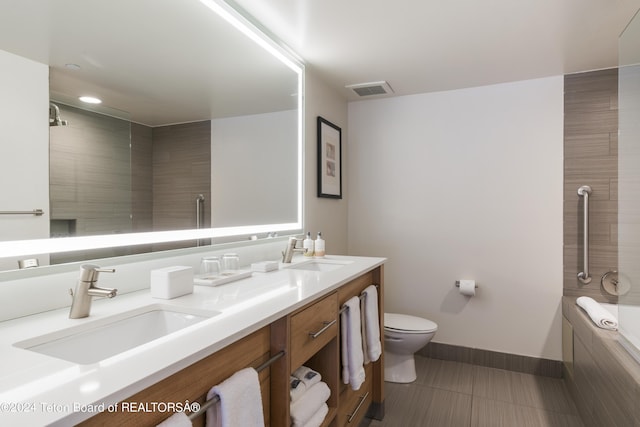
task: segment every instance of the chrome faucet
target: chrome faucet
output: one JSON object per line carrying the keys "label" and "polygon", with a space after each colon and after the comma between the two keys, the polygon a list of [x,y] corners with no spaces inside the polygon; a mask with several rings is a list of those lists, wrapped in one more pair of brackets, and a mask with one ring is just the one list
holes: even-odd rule
{"label": "chrome faucet", "polygon": [[103,288],[96,286],[98,278],[100,272],[106,272],[113,273],[116,269],[101,269],[98,265],[85,264],[80,266],[80,277],[76,286],[75,292],[71,289],[69,290],[72,297],[72,303],[69,315],[72,319],[88,317],[90,313],[92,297],[106,297],[111,298],[115,297],[117,293],[117,289]]}
{"label": "chrome faucet", "polygon": [[295,252],[305,253],[308,249],[301,248],[297,248],[296,246],[298,242],[303,242],[303,239],[298,239],[295,237],[290,237],[285,250],[282,254],[283,255],[282,262],[285,263],[291,263],[292,258]]}

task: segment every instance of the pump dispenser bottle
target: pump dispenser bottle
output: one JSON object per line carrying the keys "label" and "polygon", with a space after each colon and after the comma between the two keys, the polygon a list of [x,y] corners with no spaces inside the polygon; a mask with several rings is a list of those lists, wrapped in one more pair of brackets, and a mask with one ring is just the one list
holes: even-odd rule
{"label": "pump dispenser bottle", "polygon": [[325,255],[325,241],[322,237],[321,232],[318,232],[317,237],[314,243],[315,255],[317,257],[324,257]]}
{"label": "pump dispenser bottle", "polygon": [[304,256],[311,257],[314,255],[314,242],[311,237],[311,233],[307,231],[306,237],[303,241],[303,249],[305,249]]}

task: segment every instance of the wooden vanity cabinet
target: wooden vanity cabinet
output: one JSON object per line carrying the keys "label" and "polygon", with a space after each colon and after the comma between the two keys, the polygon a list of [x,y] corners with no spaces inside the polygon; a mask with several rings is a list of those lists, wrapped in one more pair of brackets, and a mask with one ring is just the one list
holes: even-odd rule
{"label": "wooden vanity cabinet", "polygon": [[[336,416],[338,405],[338,379],[339,365],[338,354],[339,350],[338,341],[339,324],[338,319],[338,300],[337,293],[335,292],[317,301],[311,303],[289,315],[290,337],[290,370],[291,374],[298,368],[304,365],[320,373],[323,380],[332,392],[327,402],[329,411],[322,426],[335,425],[334,420]],[[282,425],[290,425],[290,418],[287,424]]]}
{"label": "wooden vanity cabinet", "polygon": [[[331,397],[327,403],[330,409],[323,426],[357,426],[365,416],[381,419],[384,414],[384,382],[383,355],[378,361],[365,365],[365,381],[358,391],[352,390],[350,386],[343,384],[341,379],[340,338],[340,309],[347,300],[354,296],[360,296],[364,289],[373,284],[378,285],[379,326],[383,345],[383,272],[381,266],[374,270],[364,274],[340,287],[336,292],[310,304],[291,314],[289,323],[291,328],[290,347],[291,373],[303,364],[321,373],[323,379],[331,390]],[[315,339],[309,335],[325,326],[327,328]],[[334,324],[330,324],[334,319],[338,320]]]}
{"label": "wooden vanity cabinet", "polygon": [[[366,381],[357,392],[341,382],[340,337],[340,308],[348,298],[359,295],[369,285],[378,284],[380,327],[382,342],[383,320],[383,267],[381,266],[345,284],[335,291],[312,302],[263,328],[136,394],[125,400],[137,404],[159,402],[204,402],[207,394],[211,387],[222,382],[237,371],[250,366],[258,366],[283,349],[286,354],[259,373],[261,386],[265,426],[286,427],[291,426],[290,411],[289,378],[293,371],[303,365],[320,372],[332,392],[327,404],[330,410],[322,427],[356,426],[365,415],[379,419],[384,415],[384,393],[383,356],[376,362],[365,365]],[[154,426],[171,416],[172,412],[139,412],[121,411],[100,413],[82,423],[83,426],[111,426],[115,425]],[[205,416],[200,416],[193,421],[193,426],[204,426]]]}
{"label": "wooden vanity cabinet", "polygon": [[[384,376],[383,353],[377,361],[365,365],[365,381],[359,390],[352,390],[350,386],[340,381],[339,396],[338,426],[357,426],[366,414],[371,418],[381,419],[384,415]],[[359,296],[370,284],[378,285],[378,300],[381,342],[384,347],[383,330],[383,317],[384,313],[383,300],[383,275],[382,266],[372,271],[364,274],[341,287],[338,291],[338,299],[340,307],[349,299],[355,296]]]}
{"label": "wooden vanity cabinet", "polygon": [[337,293],[334,292],[320,300],[309,305],[291,315],[290,321],[291,333],[290,350],[291,348],[291,371],[293,372],[312,356],[338,335],[338,302]]}

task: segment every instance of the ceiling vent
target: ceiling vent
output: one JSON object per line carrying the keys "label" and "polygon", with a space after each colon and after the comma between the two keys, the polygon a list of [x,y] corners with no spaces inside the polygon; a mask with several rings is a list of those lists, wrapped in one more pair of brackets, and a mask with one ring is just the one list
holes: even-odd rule
{"label": "ceiling vent", "polygon": [[378,82],[374,82],[357,84],[349,85],[345,86],[345,87],[354,91],[358,95],[362,97],[375,95],[379,95],[392,94],[393,91],[389,84],[385,81],[380,81]]}

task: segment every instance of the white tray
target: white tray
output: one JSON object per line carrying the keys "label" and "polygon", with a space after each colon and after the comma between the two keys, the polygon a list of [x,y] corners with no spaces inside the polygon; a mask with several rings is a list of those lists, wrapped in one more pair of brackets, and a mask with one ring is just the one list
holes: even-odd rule
{"label": "white tray", "polygon": [[222,273],[218,275],[199,275],[194,278],[194,285],[211,286],[217,286],[252,276],[252,271],[246,270],[239,270],[233,273]]}

